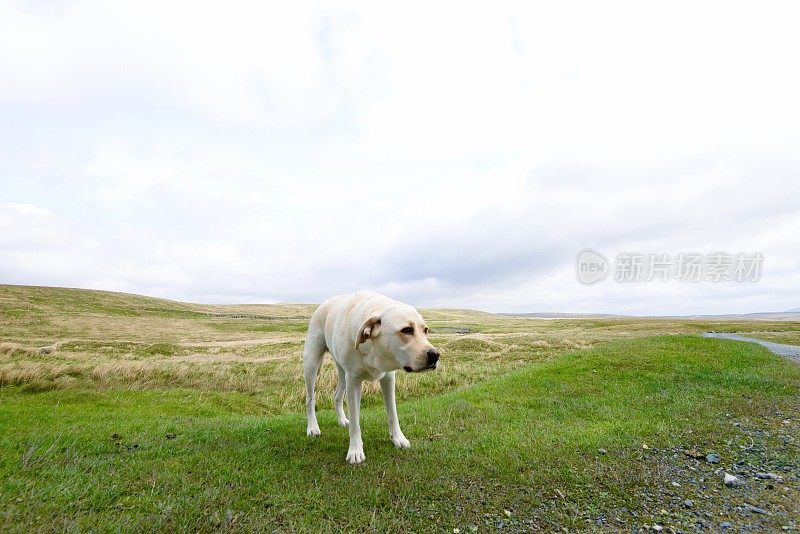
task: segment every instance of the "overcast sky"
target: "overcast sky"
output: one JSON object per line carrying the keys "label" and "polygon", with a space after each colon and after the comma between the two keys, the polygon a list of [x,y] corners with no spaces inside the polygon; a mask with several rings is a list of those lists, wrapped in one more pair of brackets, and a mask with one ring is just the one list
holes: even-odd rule
{"label": "overcast sky", "polygon": [[[70,286],[125,291],[195,302],[316,302],[335,294],[370,288],[419,306],[471,307],[493,311],[603,312],[645,314],[735,313],[800,308],[800,38],[797,2],[598,2],[502,3],[338,4],[205,2],[0,1],[0,283]],[[588,246],[612,259],[619,253],[763,253],[763,273],[758,283],[663,282],[579,284],[575,274],[575,254]]]}

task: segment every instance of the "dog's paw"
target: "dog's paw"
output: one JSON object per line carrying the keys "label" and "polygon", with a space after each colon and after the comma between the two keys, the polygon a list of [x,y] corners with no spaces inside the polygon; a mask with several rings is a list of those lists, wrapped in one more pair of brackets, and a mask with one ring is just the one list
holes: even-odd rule
{"label": "dog's paw", "polygon": [[392,442],[396,448],[405,449],[412,447],[411,446],[410,442],[402,433],[394,436],[390,436]]}
{"label": "dog's paw", "polygon": [[318,425],[313,425],[315,426],[309,426],[307,429],[307,436],[319,436],[321,433],[320,429]]}
{"label": "dog's paw", "polygon": [[338,421],[339,426],[344,427],[348,427],[349,425],[349,419],[348,419],[345,417],[341,418]]}
{"label": "dog's paw", "polygon": [[346,458],[350,464],[359,464],[365,461],[365,455],[362,449],[349,449]]}

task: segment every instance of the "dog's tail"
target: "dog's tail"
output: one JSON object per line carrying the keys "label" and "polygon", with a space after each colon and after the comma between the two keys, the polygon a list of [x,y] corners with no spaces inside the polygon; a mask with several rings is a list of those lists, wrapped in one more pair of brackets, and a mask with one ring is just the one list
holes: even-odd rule
{"label": "dog's tail", "polygon": [[315,380],[323,361],[324,354],[327,349],[325,338],[325,318],[326,314],[321,305],[314,313],[310,321],[303,352],[304,368],[306,380],[310,379]]}
{"label": "dog's tail", "polygon": [[312,316],[309,327],[303,353],[304,375],[306,390],[306,407],[308,423],[307,434],[311,437],[320,433],[315,413],[315,383],[321,367],[326,349],[324,324],[326,315],[325,311],[318,308]]}

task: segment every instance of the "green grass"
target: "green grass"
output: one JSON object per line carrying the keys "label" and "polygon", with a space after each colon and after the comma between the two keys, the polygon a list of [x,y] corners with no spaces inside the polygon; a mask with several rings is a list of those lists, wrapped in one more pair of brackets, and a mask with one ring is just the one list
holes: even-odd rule
{"label": "green grass", "polygon": [[[367,461],[363,466],[346,465],[347,432],[337,427],[328,402],[320,410],[321,438],[306,438],[304,415],[294,412],[265,417],[266,408],[259,396],[233,392],[213,393],[190,390],[57,390],[26,394],[17,387],[0,387],[0,531],[61,530],[176,530],[421,531],[484,530],[506,520],[518,528],[590,528],[599,514],[620,518],[619,529],[663,520],[661,507],[671,514],[675,503],[648,503],[639,493],[664,484],[662,467],[650,452],[675,447],[713,448],[732,460],[742,435],[724,414],[774,432],[770,415],[796,413],[800,382],[800,366],[787,363],[759,346],[691,336],[661,336],[611,342],[532,365],[474,386],[433,397],[399,402],[401,422],[413,446],[408,452],[393,449],[386,435],[384,411],[374,404],[364,410],[362,423]],[[783,510],[797,510],[796,493],[779,494]],[[797,448],[778,451],[778,461],[797,462]],[[779,528],[787,518],[774,514],[765,518],[768,528]]]}
{"label": "green grass", "polygon": [[172,356],[180,352],[180,347],[173,343],[166,343],[162,342],[160,343],[155,343],[146,347],[143,352],[149,356],[154,356],[158,355],[165,356]]}

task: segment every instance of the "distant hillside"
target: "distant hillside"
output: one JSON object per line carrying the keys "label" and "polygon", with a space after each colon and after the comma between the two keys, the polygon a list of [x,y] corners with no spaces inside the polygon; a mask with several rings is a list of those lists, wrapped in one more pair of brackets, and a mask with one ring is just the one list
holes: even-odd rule
{"label": "distant hillside", "polygon": [[523,317],[543,319],[624,319],[629,318],[652,319],[680,319],[713,320],[753,320],[776,321],[800,321],[800,309],[781,312],[762,312],[743,314],[737,314],[681,315],[656,315],[648,316],[587,313],[528,312],[524,313],[500,313],[496,315],[508,317]]}
{"label": "distant hillside", "polygon": [[7,315],[26,312],[115,315],[120,316],[185,316],[229,316],[307,318],[317,306],[312,304],[258,304],[236,305],[207,305],[187,303],[158,298],[125,293],[107,291],[71,288],[11,285],[0,285],[0,311]]}
{"label": "distant hillside", "polygon": [[[282,318],[291,319],[309,319],[318,304],[249,304],[209,305],[189,303],[125,293],[97,290],[39,286],[6,285],[0,284],[0,315],[12,316],[25,313],[33,313],[45,315],[66,314],[96,314],[108,316],[163,317],[206,317],[268,319]],[[463,309],[431,309],[422,311],[429,320],[473,322],[498,316],[488,312]]]}
{"label": "distant hillside", "polygon": [[[189,303],[125,293],[98,290],[37,286],[8,285],[0,284],[0,312],[8,316],[26,312],[51,313],[92,314],[124,316],[161,316],[184,317],[201,316],[302,319],[310,317],[318,304],[251,304],[209,305]],[[466,309],[425,309],[423,314],[431,320],[442,320],[470,322],[496,317],[554,319],[587,319],[644,318],[648,316],[632,316],[598,313],[567,313],[549,312],[495,313]],[[781,312],[719,315],[663,316],[649,316],[665,319],[735,320],[757,320],[800,321],[800,308]]]}
{"label": "distant hillside", "polygon": [[540,312],[536,313],[532,312],[527,312],[523,313],[498,313],[497,315],[508,317],[524,317],[544,319],[581,319],[586,318],[590,319],[607,318],[614,318],[627,317],[625,316],[612,314],[590,313],[569,313],[547,312]]}

